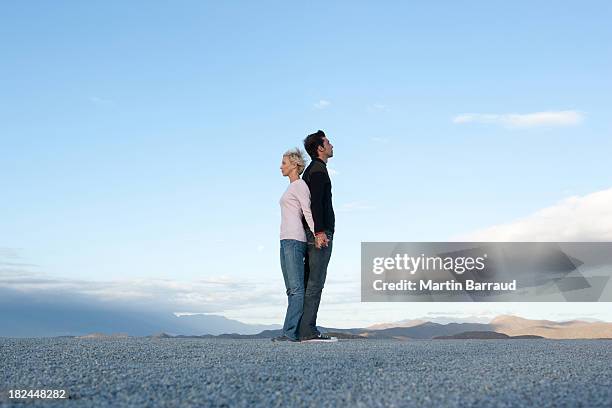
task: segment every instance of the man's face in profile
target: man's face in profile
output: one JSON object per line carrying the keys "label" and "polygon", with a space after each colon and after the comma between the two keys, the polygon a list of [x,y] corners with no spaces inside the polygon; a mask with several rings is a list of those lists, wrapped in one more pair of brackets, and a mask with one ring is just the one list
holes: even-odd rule
{"label": "man's face in profile", "polygon": [[323,137],[323,144],[322,148],[324,149],[323,151],[324,153],[328,158],[333,157],[333,146],[326,137]]}

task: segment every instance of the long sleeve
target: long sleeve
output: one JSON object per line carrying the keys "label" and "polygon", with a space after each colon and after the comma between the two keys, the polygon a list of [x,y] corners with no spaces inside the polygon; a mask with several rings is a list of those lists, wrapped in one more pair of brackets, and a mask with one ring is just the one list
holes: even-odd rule
{"label": "long sleeve", "polygon": [[313,233],[324,231],[325,222],[324,203],[324,193],[326,178],[325,174],[317,171],[312,173],[310,177],[310,184],[309,184],[311,199],[311,210],[314,223],[314,229]]}
{"label": "long sleeve", "polygon": [[311,231],[314,233],[314,223],[311,210],[311,203],[310,192],[308,186],[303,182],[300,187],[296,192],[296,195],[299,201],[301,207],[302,213]]}

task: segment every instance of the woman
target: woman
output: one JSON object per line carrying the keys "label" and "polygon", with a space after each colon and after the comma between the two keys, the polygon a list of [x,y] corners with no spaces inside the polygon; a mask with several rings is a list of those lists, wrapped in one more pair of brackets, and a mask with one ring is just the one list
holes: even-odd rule
{"label": "woman", "polygon": [[299,177],[305,169],[304,153],[300,149],[296,148],[284,153],[280,167],[282,175],[289,178],[290,183],[280,200],[281,214],[280,243],[280,259],[288,300],[288,305],[284,322],[282,335],[271,340],[276,341],[282,341],[299,342],[298,329],[303,310],[304,294],[304,259],[307,249],[307,241],[302,219],[303,215],[311,231],[314,231],[314,224],[310,208],[310,192],[306,183]]}

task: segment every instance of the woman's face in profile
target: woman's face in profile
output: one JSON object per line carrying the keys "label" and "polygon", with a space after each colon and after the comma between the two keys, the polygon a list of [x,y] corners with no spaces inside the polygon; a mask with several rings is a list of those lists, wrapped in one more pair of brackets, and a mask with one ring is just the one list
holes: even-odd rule
{"label": "woman's face in profile", "polygon": [[288,176],[295,166],[291,164],[287,157],[283,156],[280,168],[283,176]]}

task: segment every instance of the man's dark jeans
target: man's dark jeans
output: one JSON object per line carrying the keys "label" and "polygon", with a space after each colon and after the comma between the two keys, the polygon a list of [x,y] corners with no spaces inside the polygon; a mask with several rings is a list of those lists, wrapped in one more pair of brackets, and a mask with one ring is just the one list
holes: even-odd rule
{"label": "man's dark jeans", "polygon": [[308,229],[306,232],[308,244],[308,248],[305,258],[304,278],[305,284],[304,308],[299,330],[299,335],[301,339],[313,337],[319,334],[316,324],[317,315],[327,272],[327,267],[329,263],[332,251],[333,238],[333,234],[325,231],[329,241],[328,246],[317,249],[314,244],[314,236]]}

